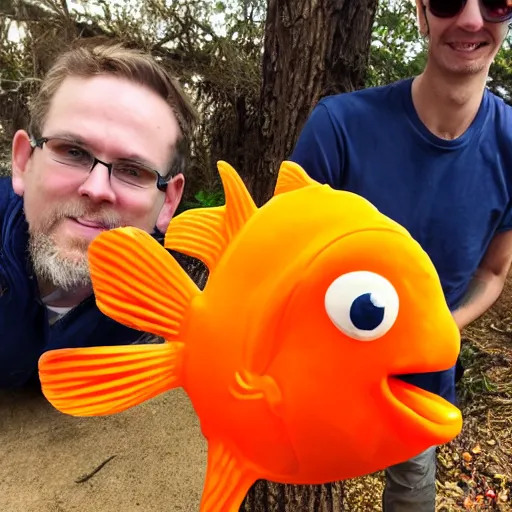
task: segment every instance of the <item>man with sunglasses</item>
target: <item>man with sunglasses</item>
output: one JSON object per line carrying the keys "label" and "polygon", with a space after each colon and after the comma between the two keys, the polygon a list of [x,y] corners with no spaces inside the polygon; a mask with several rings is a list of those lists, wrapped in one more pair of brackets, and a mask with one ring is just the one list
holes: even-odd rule
{"label": "man with sunglasses", "polygon": [[62,55],[48,72],[30,106],[30,131],[18,130],[14,136],[12,147],[12,177],[0,178],[0,388],[16,387],[37,381],[38,358],[46,350],[68,347],[98,346],[140,342],[144,334],[121,325],[104,316],[96,306],[88,270],[87,251],[90,242],[104,230],[127,225],[138,227],[160,239],[181,200],[184,184],[183,170],[186,146],[196,119],[196,114],[176,81],[149,55],[116,45],[75,48]]}
{"label": "man with sunglasses", "polygon": [[[324,98],[315,108],[305,125],[290,159],[301,165],[313,178],[334,188],[349,190],[369,199],[378,209],[404,226],[429,254],[439,274],[447,302],[460,330],[487,311],[500,295],[512,261],[512,109],[486,88],[489,68],[508,32],[508,24],[512,18],[512,2],[508,0],[416,0],[420,31],[428,42],[428,57],[425,69],[419,76],[388,85]],[[435,512],[436,451],[434,447],[414,458],[387,469],[383,505],[384,512]],[[456,367],[444,372],[407,377],[408,381],[455,403]]]}

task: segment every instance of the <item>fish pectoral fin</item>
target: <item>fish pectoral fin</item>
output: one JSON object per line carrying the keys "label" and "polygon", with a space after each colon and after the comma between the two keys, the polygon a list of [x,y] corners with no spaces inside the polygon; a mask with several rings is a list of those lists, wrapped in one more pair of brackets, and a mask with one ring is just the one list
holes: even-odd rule
{"label": "fish pectoral fin", "polygon": [[166,343],[102,347],[72,348],[47,351],[40,357],[38,365],[39,375],[43,393],[49,402],[60,412],[74,416],[97,416],[114,414],[125,410],[164,392],[182,385],[182,364],[184,344],[176,342]]}
{"label": "fish pectoral fin", "polygon": [[256,473],[252,471],[247,467],[243,465],[239,459],[222,442],[214,440],[210,440],[208,444],[208,458],[205,482],[200,505],[200,512],[238,512],[243,501],[249,489],[257,479]]}
{"label": "fish pectoral fin", "polygon": [[230,393],[236,398],[240,400],[265,400],[274,414],[278,416],[282,416],[282,393],[276,381],[270,375],[256,375],[244,370],[235,373],[235,381],[230,388]]}
{"label": "fish pectoral fin", "polygon": [[175,259],[153,238],[147,233],[135,227],[125,227],[103,232],[92,241],[89,247],[88,254],[91,278],[98,308],[107,316],[131,328],[163,337],[168,340],[176,339],[185,315],[194,297],[202,293]]}
{"label": "fish pectoral fin", "polygon": [[225,194],[226,202],[224,206],[209,208],[198,208],[185,211],[171,220],[165,235],[165,248],[178,251],[201,260],[208,268],[212,272],[232,240],[257,210],[256,206],[243,181],[233,168],[227,163],[222,160],[217,163]]}
{"label": "fish pectoral fin", "polygon": [[280,167],[274,192],[274,196],[306,187],[315,185],[317,186],[321,186],[321,184],[310,177],[300,165],[290,161],[283,161]]}

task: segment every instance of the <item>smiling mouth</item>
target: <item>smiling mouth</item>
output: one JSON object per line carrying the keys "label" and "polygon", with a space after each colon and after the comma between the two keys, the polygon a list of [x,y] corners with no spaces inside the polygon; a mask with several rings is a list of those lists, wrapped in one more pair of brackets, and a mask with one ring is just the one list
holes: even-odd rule
{"label": "smiling mouth", "polygon": [[393,377],[389,377],[388,382],[389,388],[391,393],[398,402],[419,416],[431,423],[446,427],[461,427],[462,421],[461,412],[453,405],[441,397],[404,381],[398,378]]}
{"label": "smiling mouth", "polygon": [[93,229],[102,230],[107,230],[110,228],[105,223],[101,222],[84,219],[80,218],[70,217],[70,221],[71,220],[85,227]]}
{"label": "smiling mouth", "polygon": [[470,52],[475,51],[483,47],[488,45],[488,43],[486,42],[482,42],[466,43],[461,42],[457,43],[448,43],[448,47],[449,45],[453,50],[463,52]]}

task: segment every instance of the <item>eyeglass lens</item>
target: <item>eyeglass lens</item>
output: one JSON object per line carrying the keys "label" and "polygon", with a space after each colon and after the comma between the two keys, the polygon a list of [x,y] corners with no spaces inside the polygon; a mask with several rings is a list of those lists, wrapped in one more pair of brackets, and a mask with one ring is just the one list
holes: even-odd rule
{"label": "eyeglass lens", "polygon": [[[490,22],[502,22],[512,18],[512,4],[506,0],[480,0],[479,2],[483,20]],[[432,14],[438,17],[453,17],[460,13],[467,3],[467,0],[429,0],[429,7]]]}
{"label": "eyeglass lens", "polygon": [[[46,145],[54,160],[59,163],[72,167],[90,171],[95,161],[95,157],[89,152],[83,148],[68,140],[55,138],[47,140]],[[113,177],[122,182],[137,187],[144,188],[148,188],[155,185],[158,177],[155,171],[136,162],[128,161],[117,161],[112,164],[111,172]]]}

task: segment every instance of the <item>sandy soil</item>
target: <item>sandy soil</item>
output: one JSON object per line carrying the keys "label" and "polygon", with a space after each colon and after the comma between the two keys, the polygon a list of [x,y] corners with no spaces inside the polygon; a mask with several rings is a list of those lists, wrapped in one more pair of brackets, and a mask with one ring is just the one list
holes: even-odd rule
{"label": "sandy soil", "polygon": [[[142,512],[197,512],[202,490],[206,461],[206,443],[201,435],[197,418],[185,393],[181,390],[174,390],[159,396],[141,405],[114,416],[94,418],[76,418],[58,413],[36,389],[16,393],[0,391],[0,512]],[[76,484],[76,480],[87,475],[112,456],[114,457],[85,482]]]}

